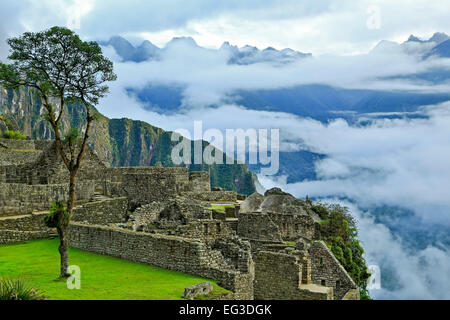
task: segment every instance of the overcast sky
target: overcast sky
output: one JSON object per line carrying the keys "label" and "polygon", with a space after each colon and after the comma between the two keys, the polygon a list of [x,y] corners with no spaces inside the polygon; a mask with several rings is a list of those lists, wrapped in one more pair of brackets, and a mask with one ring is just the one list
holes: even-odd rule
{"label": "overcast sky", "polygon": [[131,37],[145,38],[161,46],[175,36],[192,36],[201,46],[218,47],[225,41],[241,46],[249,44],[263,48],[269,46],[277,48],[289,47],[317,55],[324,54],[352,54],[366,52],[382,39],[404,41],[412,33],[421,37],[429,37],[436,31],[450,32],[450,8],[449,1],[410,0],[319,0],[309,1],[287,0],[230,0],[222,1],[200,0],[154,0],[150,1],[136,0],[121,1],[117,0],[2,0],[0,4],[0,40],[27,30],[37,31],[55,25],[66,25],[69,20],[77,22],[76,13],[81,17],[78,32],[85,38],[104,39],[116,34]]}

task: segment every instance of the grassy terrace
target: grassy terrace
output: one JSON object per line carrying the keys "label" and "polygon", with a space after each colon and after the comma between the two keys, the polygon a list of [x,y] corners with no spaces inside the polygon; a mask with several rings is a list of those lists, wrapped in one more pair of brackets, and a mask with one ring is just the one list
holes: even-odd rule
{"label": "grassy terrace", "polygon": [[228,208],[233,208],[236,206],[233,204],[212,204],[211,207],[209,207],[210,210],[214,210],[220,212],[225,213],[225,209]]}
{"label": "grassy terrace", "polygon": [[[0,246],[0,277],[20,277],[28,281],[34,286],[40,288],[48,299],[53,300],[174,300],[181,299],[185,287],[207,281],[201,278],[142,264],[135,263],[117,258],[90,253],[70,248],[70,265],[78,265],[81,269],[81,290],[69,290],[66,285],[66,281],[57,279],[59,272],[59,255],[57,250],[59,242],[55,239],[34,241],[18,244]],[[221,294],[229,292],[214,283],[214,294]]]}

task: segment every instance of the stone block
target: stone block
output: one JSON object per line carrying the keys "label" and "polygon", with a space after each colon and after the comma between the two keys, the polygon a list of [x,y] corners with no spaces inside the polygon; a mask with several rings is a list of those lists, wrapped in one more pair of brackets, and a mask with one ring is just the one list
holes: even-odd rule
{"label": "stone block", "polygon": [[195,298],[199,296],[202,296],[210,294],[213,290],[213,285],[209,282],[205,282],[185,288],[184,294],[183,294],[182,298],[193,300]]}

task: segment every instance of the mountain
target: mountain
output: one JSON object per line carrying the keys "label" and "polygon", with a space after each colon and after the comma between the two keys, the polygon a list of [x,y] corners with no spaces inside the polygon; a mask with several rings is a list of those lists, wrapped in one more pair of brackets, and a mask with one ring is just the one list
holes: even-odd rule
{"label": "mountain", "polygon": [[439,32],[436,32],[428,41],[437,43],[438,44],[439,44],[445,41],[450,40],[450,38],[447,34]]}
{"label": "mountain", "polygon": [[192,37],[174,37],[173,39],[166,44],[165,49],[167,49],[173,46],[182,45],[184,45],[190,47],[199,47],[198,45]]}
{"label": "mountain", "polygon": [[137,62],[137,63],[149,60],[159,59],[161,49],[154,45],[149,41],[147,40],[137,47],[135,47],[127,40],[120,36],[116,36],[105,42],[99,41],[100,46],[112,46],[115,50],[118,55],[122,58],[124,62],[130,61]]}
{"label": "mountain", "polygon": [[[102,160],[113,166],[145,166],[154,165],[159,162],[168,167],[173,165],[171,155],[172,148],[178,143],[171,141],[171,133],[141,121],[135,121],[128,119],[109,119],[96,111],[98,118],[93,125],[89,144],[97,153]],[[25,89],[11,91],[0,87],[0,130],[10,129],[21,132],[32,139],[53,139],[53,132],[42,116],[42,105],[38,95],[33,90]],[[256,191],[257,178],[244,164],[225,165],[192,165],[188,168],[192,171],[210,171],[211,177],[211,183],[213,187],[220,187],[248,195]],[[69,104],[62,122],[63,129],[84,126],[84,116],[81,105]],[[203,141],[204,146],[209,145]]]}
{"label": "mountain", "polygon": [[425,56],[428,57],[435,56],[439,57],[450,58],[450,40],[446,40],[435,47]]}
{"label": "mountain", "polygon": [[147,40],[137,47],[134,47],[129,41],[122,37],[118,36],[114,36],[108,41],[99,41],[100,45],[113,47],[118,55],[122,58],[124,62],[130,61],[139,62],[162,59],[167,51],[171,50],[175,50],[180,47],[211,51],[228,54],[229,57],[228,64],[248,65],[262,62],[289,63],[312,56],[311,54],[299,52],[288,48],[287,49],[279,50],[269,47],[263,50],[247,45],[241,48],[233,46],[227,41],[217,50],[206,49],[198,45],[192,37],[176,37],[169,41],[164,48],[157,47]]}
{"label": "mountain", "polygon": [[312,57],[312,55],[292,50],[288,48],[280,51],[275,49],[271,47],[261,50],[255,47],[247,45],[241,48],[231,45],[226,41],[219,50],[223,52],[226,52],[230,55],[229,64],[246,65],[265,62],[289,63],[294,62],[301,59]]}
{"label": "mountain", "polygon": [[436,32],[429,39],[423,40],[413,35],[409,36],[408,40],[400,44],[396,42],[384,40],[380,41],[372,50],[371,53],[383,53],[387,54],[396,53],[402,53],[410,55],[415,55],[422,58],[426,59],[433,55],[443,57],[447,56],[444,54],[449,54],[449,52],[446,48],[448,47],[443,44],[450,40],[450,38],[447,34],[440,32]]}
{"label": "mountain", "polygon": [[413,35],[410,35],[410,36],[406,42],[419,42],[421,43],[432,42],[436,44],[439,44],[445,41],[450,39],[450,37],[446,34],[441,32],[438,32],[434,33],[432,37],[431,37],[427,40],[423,40]]}

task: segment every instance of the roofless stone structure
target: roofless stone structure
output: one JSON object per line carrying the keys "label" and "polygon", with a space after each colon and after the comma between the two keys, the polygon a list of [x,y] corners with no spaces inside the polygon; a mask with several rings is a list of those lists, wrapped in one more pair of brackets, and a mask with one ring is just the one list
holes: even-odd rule
{"label": "roofless stone structure", "polygon": [[[277,189],[268,191],[265,195],[254,194],[242,202],[236,193],[216,188],[211,190],[209,173],[205,172],[188,172],[187,168],[141,167],[113,168],[100,161],[95,152],[89,147],[79,175],[76,206],[71,227],[70,245],[75,248],[174,270],[215,280],[223,287],[234,292],[223,299],[359,299],[359,289],[325,244],[321,241],[318,218],[307,203]],[[55,231],[44,226],[44,218],[52,202],[66,200],[68,191],[67,173],[57,154],[53,141],[20,141],[0,139],[0,244],[11,243],[55,236]],[[235,205],[224,213],[210,209],[214,203]]]}

